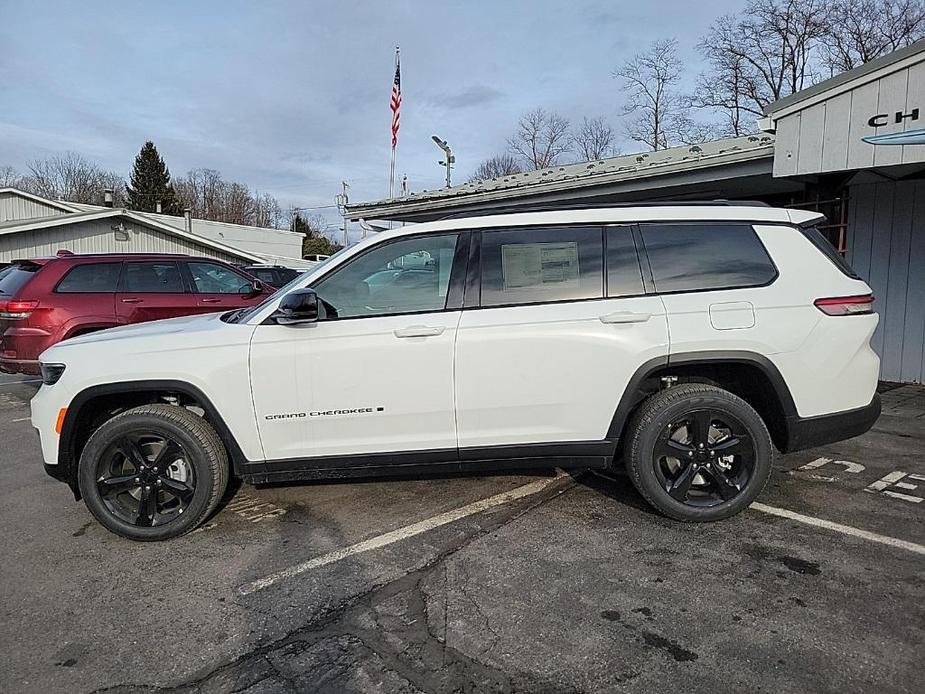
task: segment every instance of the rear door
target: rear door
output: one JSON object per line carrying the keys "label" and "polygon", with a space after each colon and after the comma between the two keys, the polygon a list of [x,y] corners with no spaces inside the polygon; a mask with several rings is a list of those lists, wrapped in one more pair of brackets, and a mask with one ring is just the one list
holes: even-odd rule
{"label": "rear door", "polygon": [[134,323],[168,318],[197,313],[196,296],[188,291],[181,274],[178,262],[174,260],[128,261],[124,265],[120,289],[115,302],[118,321],[123,324]]}
{"label": "rear door", "polygon": [[68,270],[54,288],[54,296],[52,306],[59,339],[70,337],[76,332],[90,329],[112,327],[117,323],[115,300],[122,262],[98,262],[77,264]]}
{"label": "rear door", "polygon": [[478,269],[466,292],[466,306],[458,328],[456,356],[457,423],[460,458],[494,456],[484,448],[506,446],[515,454],[526,453],[523,444],[587,443],[589,452],[603,448],[615,409],[631,377],[643,362],[668,353],[668,327],[663,305],[657,296],[646,296],[632,226],[573,226],[482,231],[479,257],[469,262]]}
{"label": "rear door", "polygon": [[[721,343],[723,350],[767,351],[787,351],[794,348],[812,326],[791,322],[786,330],[781,330],[782,320],[798,320],[779,293],[769,286],[777,276],[777,269],[751,224],[739,222],[705,222],[643,223],[640,228],[652,273],[655,290],[661,295],[668,312],[673,354],[713,350]],[[809,311],[812,321],[819,319],[815,311]]]}
{"label": "rear door", "polygon": [[185,262],[189,274],[191,287],[196,296],[198,311],[203,313],[220,311],[249,306],[260,302],[266,295],[253,293],[253,279],[222,264],[203,260]]}

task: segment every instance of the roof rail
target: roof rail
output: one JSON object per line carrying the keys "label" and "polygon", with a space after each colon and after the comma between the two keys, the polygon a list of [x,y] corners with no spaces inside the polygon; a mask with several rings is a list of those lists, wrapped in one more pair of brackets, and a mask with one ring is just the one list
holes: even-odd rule
{"label": "roof rail", "polygon": [[455,212],[439,218],[437,221],[469,217],[549,211],[642,207],[726,206],[745,207],[770,207],[769,203],[753,200],[740,200],[714,199],[712,200],[672,200],[658,201],[612,202],[577,201],[571,202],[543,202],[518,204],[507,207]]}

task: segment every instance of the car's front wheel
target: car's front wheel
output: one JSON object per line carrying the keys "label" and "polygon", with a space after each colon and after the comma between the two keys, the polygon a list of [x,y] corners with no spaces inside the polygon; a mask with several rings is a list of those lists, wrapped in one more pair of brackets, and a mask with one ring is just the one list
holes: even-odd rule
{"label": "car's front wheel", "polygon": [[761,417],[746,401],[723,389],[705,384],[683,384],[661,391],[644,402],[630,424],[626,448],[628,472],[633,483],[650,504],[665,515],[681,521],[714,521],[734,515],[750,504],[762,490],[770,474],[773,452],[770,435]]}
{"label": "car's front wheel", "polygon": [[130,409],[105,422],[89,439],[80,457],[78,480],[81,493],[88,508],[95,518],[110,531],[133,540],[150,541],[169,539],[193,530],[214,511],[227,485],[228,473],[227,453],[216,432],[204,419],[185,409],[171,405],[153,404]]}

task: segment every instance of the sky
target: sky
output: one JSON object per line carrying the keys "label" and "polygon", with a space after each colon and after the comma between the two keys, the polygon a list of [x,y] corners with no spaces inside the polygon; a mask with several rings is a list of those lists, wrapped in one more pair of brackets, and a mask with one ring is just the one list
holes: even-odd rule
{"label": "sky", "polygon": [[387,198],[391,116],[389,104],[396,46],[401,46],[403,101],[396,170],[417,191],[442,187],[444,174],[431,134],[447,139],[457,157],[453,183],[463,183],[482,159],[502,150],[520,115],[539,105],[579,122],[583,116],[606,116],[620,134],[622,152],[641,149],[625,138],[619,117],[624,97],[612,70],[657,39],[676,37],[691,85],[703,65],[695,45],[717,16],[740,10],[744,0],[662,0],[658,2],[535,0],[277,2],[222,0],[137,2],[0,0],[0,163],[24,171],[31,161],[65,151],[75,151],[101,166],[126,176],[143,141],[153,139],[175,177],[193,168],[211,168],[277,198],[283,206],[311,207],[335,222],[334,196],[347,180],[351,202]]}

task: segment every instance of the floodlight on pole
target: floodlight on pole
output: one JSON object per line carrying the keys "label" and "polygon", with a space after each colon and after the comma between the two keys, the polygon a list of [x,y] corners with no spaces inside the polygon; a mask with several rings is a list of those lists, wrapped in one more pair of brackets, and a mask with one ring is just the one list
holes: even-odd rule
{"label": "floodlight on pole", "polygon": [[451,187],[451,169],[456,160],[446,140],[441,139],[439,136],[433,134],[432,139],[437,146],[445,153],[445,161],[437,162],[441,165],[446,167],[446,186],[447,188]]}

